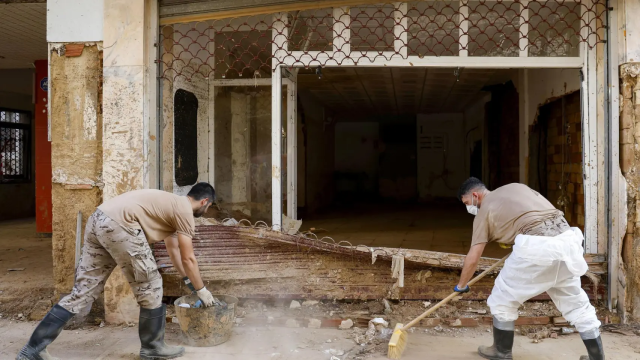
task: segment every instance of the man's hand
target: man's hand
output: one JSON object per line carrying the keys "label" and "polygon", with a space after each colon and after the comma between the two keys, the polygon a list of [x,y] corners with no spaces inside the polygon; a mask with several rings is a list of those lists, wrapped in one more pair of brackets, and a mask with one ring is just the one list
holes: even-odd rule
{"label": "man's hand", "polygon": [[211,293],[205,288],[207,287],[203,287],[202,289],[196,291],[197,296],[201,299],[204,306],[207,307],[213,306],[215,300],[216,300]]}
{"label": "man's hand", "polygon": [[467,285],[466,287],[460,288],[459,284],[454,287],[454,292],[462,293],[466,293],[470,291],[470,287]]}

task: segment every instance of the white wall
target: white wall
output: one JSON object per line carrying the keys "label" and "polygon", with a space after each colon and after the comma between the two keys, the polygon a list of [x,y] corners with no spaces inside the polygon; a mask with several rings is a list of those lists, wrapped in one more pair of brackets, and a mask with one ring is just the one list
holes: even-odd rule
{"label": "white wall", "polygon": [[103,39],[104,0],[47,0],[47,41],[51,43],[64,42],[91,42],[104,40]]}
{"label": "white wall", "polygon": [[[421,199],[428,199],[432,197],[455,197],[459,186],[467,177],[464,158],[465,154],[464,139],[464,122],[463,113],[457,114],[418,114],[417,120],[418,150],[418,191]],[[423,149],[421,145],[421,136],[435,135],[442,134],[446,135],[444,151]]]}
{"label": "white wall", "polygon": [[640,62],[640,21],[637,20],[638,14],[640,14],[640,1],[636,0],[617,0],[617,7],[614,0],[612,4],[618,15],[618,25],[619,63],[622,64],[629,62]]}

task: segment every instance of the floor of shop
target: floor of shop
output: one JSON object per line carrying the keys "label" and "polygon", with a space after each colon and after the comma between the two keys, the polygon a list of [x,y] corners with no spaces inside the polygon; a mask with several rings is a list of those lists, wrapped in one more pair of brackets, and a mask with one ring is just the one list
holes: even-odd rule
{"label": "floor of shop", "polygon": [[[312,228],[327,230],[316,234],[320,237],[325,235],[337,241],[346,241],[354,245],[363,245],[379,247],[396,247],[462,254],[468,253],[471,242],[473,217],[467,213],[465,207],[460,203],[455,204],[446,203],[442,204],[368,204],[345,206],[324,212],[310,220],[303,219],[301,230],[306,231]],[[495,244],[489,244],[482,255],[486,257],[501,258],[510,251],[501,248]]]}
{"label": "floor of shop", "polygon": [[53,276],[52,239],[48,237],[38,237],[36,233],[35,220],[30,219],[0,222],[0,315],[4,313],[14,314],[23,313],[27,316],[37,303],[44,300],[43,307],[48,301],[53,300],[54,283]]}
{"label": "floor of shop", "polygon": [[[376,350],[367,354],[357,354],[362,347],[349,338],[349,330],[325,329],[253,328],[240,326],[235,328],[229,341],[216,347],[202,348],[187,347],[185,356],[180,359],[253,360],[324,360],[331,359],[332,349],[336,358],[341,360],[358,359],[386,360],[382,350],[386,348],[386,340],[380,340]],[[105,326],[75,330],[63,331],[56,342],[48,347],[49,354],[67,360],[137,359],[140,345],[136,327]],[[410,334],[408,347],[402,360],[448,359],[452,360],[479,359],[475,351],[479,345],[491,343],[491,335],[484,326],[463,332],[444,332],[438,335],[428,334],[418,330]],[[553,339],[547,339],[539,343],[533,343],[528,337],[516,336],[514,348],[514,358],[521,360],[577,359],[586,353],[582,342],[576,333]],[[12,359],[27,340],[37,323],[31,322],[11,322],[0,319],[0,359]],[[608,360],[627,360],[640,359],[640,337],[606,333],[602,337]],[[179,329],[176,324],[168,324],[167,343],[178,344]]]}

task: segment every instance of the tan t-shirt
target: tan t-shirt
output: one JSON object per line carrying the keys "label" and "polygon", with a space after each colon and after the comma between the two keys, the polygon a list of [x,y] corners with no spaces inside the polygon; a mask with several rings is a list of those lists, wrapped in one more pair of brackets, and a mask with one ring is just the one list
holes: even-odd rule
{"label": "tan t-shirt", "polygon": [[557,209],[544,197],[524,184],[513,183],[503,186],[487,194],[483,200],[473,224],[472,246],[480,243],[497,242],[508,244],[513,244],[516,236],[538,225],[546,220],[555,218],[564,214]]}
{"label": "tan t-shirt", "polygon": [[195,224],[192,207],[187,197],[174,194],[159,190],[147,189],[128,192],[107,201],[98,207],[106,215],[123,226],[143,230],[149,243],[161,241],[176,232],[192,238],[195,231]]}

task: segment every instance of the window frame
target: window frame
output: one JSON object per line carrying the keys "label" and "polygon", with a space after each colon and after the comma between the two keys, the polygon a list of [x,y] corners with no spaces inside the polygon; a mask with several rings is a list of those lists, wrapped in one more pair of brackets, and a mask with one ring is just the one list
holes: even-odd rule
{"label": "window frame", "polygon": [[12,112],[27,116],[30,122],[26,123],[15,123],[0,121],[0,129],[18,129],[23,131],[25,135],[23,140],[24,146],[22,156],[22,175],[4,175],[0,170],[0,185],[9,184],[30,183],[32,179],[31,173],[32,139],[32,134],[31,136],[33,121],[33,115],[31,111],[10,108],[0,107],[0,112]]}

